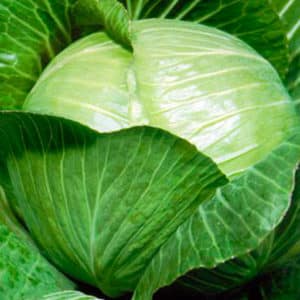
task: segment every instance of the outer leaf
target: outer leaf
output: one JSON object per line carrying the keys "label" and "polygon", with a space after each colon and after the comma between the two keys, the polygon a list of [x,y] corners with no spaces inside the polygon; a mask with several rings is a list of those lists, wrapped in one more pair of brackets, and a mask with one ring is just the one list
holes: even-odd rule
{"label": "outer leaf", "polygon": [[137,287],[134,299],[150,300],[154,291],[160,287],[169,284],[178,277],[193,269],[201,267],[212,267],[224,261],[256,248],[281,220],[289,204],[290,196],[294,187],[293,180],[296,164],[300,157],[300,136],[296,136],[288,142],[283,144],[264,160],[224,187],[218,189],[215,197],[201,206],[195,214],[179,227],[175,234],[163,245],[151,261]]}
{"label": "outer leaf", "polygon": [[170,1],[158,0],[151,1],[147,0],[122,0],[121,2],[125,4],[132,19],[155,18],[153,17],[180,19],[205,24],[216,27],[235,35],[248,43],[267,59],[271,61],[283,78],[287,71],[288,61],[288,51],[284,28],[277,15],[272,8],[268,0],[185,0],[174,0]]}
{"label": "outer leaf", "polygon": [[287,29],[287,37],[289,41],[290,57],[290,66],[288,80],[290,90],[295,99],[300,99],[300,17],[300,0],[270,0],[275,7],[280,17],[286,25]]}
{"label": "outer leaf", "polygon": [[3,188],[0,185],[0,224],[4,225],[8,227],[10,231],[14,232],[17,236],[30,242],[32,242],[32,241],[27,232],[19,223],[11,209],[11,208],[8,201],[7,200],[6,195]]}
{"label": "outer leaf", "polygon": [[300,255],[300,172],[298,169],[294,185],[295,189],[293,193],[292,202],[287,214],[280,224],[261,244],[258,248],[243,256],[220,265],[214,269],[198,269],[189,273],[180,280],[182,284],[199,291],[214,294],[240,286],[258,276],[267,273],[272,273],[280,267],[285,267],[285,264]]}
{"label": "outer leaf", "polygon": [[42,257],[25,229],[19,223],[11,210],[5,195],[4,191],[0,186],[0,299],[6,300],[35,300],[40,297],[45,293],[57,291],[68,288],[75,286],[70,282]]}
{"label": "outer leaf", "polygon": [[299,284],[300,280],[300,257],[289,264],[286,265],[284,269],[275,272],[269,276],[266,280],[261,282],[260,285],[259,290],[263,300],[300,300],[300,288]]}
{"label": "outer leaf", "polygon": [[296,174],[295,185],[295,189],[293,193],[292,203],[290,208],[282,223],[280,225],[275,231],[271,241],[271,246],[272,250],[268,259],[268,263],[265,269],[271,269],[275,267],[273,266],[279,265],[279,266],[285,263],[289,260],[291,260],[300,255],[300,172],[299,168]]}
{"label": "outer leaf", "polygon": [[294,99],[299,103],[300,99],[300,55],[297,55],[292,61],[289,75],[288,79],[289,85],[289,89]]}
{"label": "outer leaf", "polygon": [[18,207],[13,190],[12,189],[11,183],[6,165],[5,163],[0,162],[0,189],[3,193],[2,194],[2,199],[0,196],[0,204],[2,207],[2,209],[7,213],[3,213],[1,217],[2,221],[5,224],[11,229],[12,229],[5,220],[5,219],[8,215],[10,220],[16,218],[12,215],[15,215],[21,219],[23,219],[22,214],[22,213]]}
{"label": "outer leaf", "polygon": [[123,5],[116,0],[78,0],[73,10],[73,17],[76,24],[80,26],[85,25],[96,25],[100,24],[104,26],[106,32],[115,40],[123,45],[127,47],[131,47],[130,32],[130,22],[129,18],[128,13]]}
{"label": "outer leaf", "polygon": [[110,134],[100,134],[73,123],[54,118],[21,113],[3,113],[0,118],[2,158],[6,160],[19,205],[23,212],[25,220],[33,236],[44,249],[46,254],[63,270],[72,276],[98,286],[108,294],[115,295],[134,288],[145,266],[157,250],[168,238],[194,211],[198,205],[212,196],[218,186],[226,183],[226,179],[211,160],[198,152],[196,148],[187,142],[161,130],[147,127],[133,128]]}
{"label": "outer leaf", "polygon": [[70,24],[68,12],[69,5],[76,0],[20,0],[16,1],[12,0],[1,0],[0,7],[0,108],[17,108],[21,106],[28,92],[35,82],[41,72],[44,65],[59,51],[70,42]]}
{"label": "outer leaf", "polygon": [[[260,278],[246,289],[243,289],[243,292],[235,296],[230,298],[234,300],[254,300],[258,299],[265,300],[300,300],[300,288],[299,284],[300,278],[300,266],[299,264],[300,258],[298,258],[292,262],[288,264],[283,268],[266,275]],[[226,299],[227,294],[224,299]]]}
{"label": "outer leaf", "polygon": [[248,283],[260,274],[262,267],[261,262],[268,256],[269,252],[261,253],[261,256],[257,257],[253,255],[253,251],[221,264],[212,269],[203,267],[191,271],[177,281],[179,285],[187,287],[190,290],[195,291],[214,296],[218,299],[218,296],[224,292],[236,289],[241,287]]}
{"label": "outer leaf", "polygon": [[0,224],[0,298],[4,300],[33,300],[40,299],[44,294],[65,289],[71,289],[74,285],[70,282],[52,266],[40,255],[36,248],[24,241],[19,240],[16,235],[5,226]]}
{"label": "outer leaf", "polygon": [[101,300],[101,299],[91,296],[86,295],[82,293],[75,291],[64,291],[62,292],[58,292],[49,294],[42,297],[43,300]]}

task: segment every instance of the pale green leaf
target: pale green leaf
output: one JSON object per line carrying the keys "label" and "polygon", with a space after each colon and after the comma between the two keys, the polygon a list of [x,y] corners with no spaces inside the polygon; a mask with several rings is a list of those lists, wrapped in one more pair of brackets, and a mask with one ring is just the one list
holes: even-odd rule
{"label": "pale green leaf", "polygon": [[64,291],[62,292],[58,292],[49,294],[42,297],[43,300],[101,300],[101,299],[91,296],[86,295],[80,292],[74,291]]}
{"label": "pale green leaf", "polygon": [[120,0],[127,8],[132,19],[156,18],[168,18],[206,24],[220,29],[230,33],[242,39],[254,48],[267,59],[270,60],[282,77],[286,74],[288,65],[288,51],[285,30],[280,21],[278,16],[274,11],[268,0],[172,0],[168,1],[160,0]]}
{"label": "pale green leaf", "polygon": [[131,53],[112,41],[105,33],[96,33],[79,41],[60,54],[47,68],[27,98],[24,108],[29,111],[60,116],[82,123],[100,132],[109,132],[137,125],[148,125],[161,128],[186,139],[214,160],[225,174],[231,177],[235,176],[262,158],[285,138],[287,129],[291,127],[297,118],[291,100],[278,75],[269,63],[239,39],[215,29],[206,26],[173,20],[143,20],[132,23],[132,42],[134,51]]}

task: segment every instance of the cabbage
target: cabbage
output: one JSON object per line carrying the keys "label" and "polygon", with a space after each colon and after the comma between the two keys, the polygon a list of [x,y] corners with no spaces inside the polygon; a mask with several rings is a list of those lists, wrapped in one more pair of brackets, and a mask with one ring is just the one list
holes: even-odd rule
{"label": "cabbage", "polygon": [[[176,282],[175,290],[195,290],[203,294],[224,294],[219,297],[251,297],[244,286],[262,274],[274,273],[274,279],[280,287],[286,273],[286,282],[294,287],[297,274],[295,267],[299,259],[299,174],[297,170],[300,158],[299,101],[299,21],[290,11],[299,11],[300,5],[294,1],[169,1],[131,1],[99,0],[29,1],[15,2],[4,0],[0,7],[0,108],[0,189],[2,197],[0,219],[0,274],[9,274],[12,285],[6,285],[8,276],[0,276],[0,286],[8,286],[3,291],[4,299],[12,299],[21,285],[27,287],[18,299],[94,299],[72,289],[90,293],[79,281],[95,287],[107,296],[116,297],[131,291],[133,300],[150,300],[158,289]],[[257,290],[275,299],[280,293],[267,278],[256,283]],[[37,290],[30,272],[35,268],[39,284]],[[16,260],[13,270],[3,262],[12,261]],[[42,267],[35,267],[34,258],[42,261]],[[64,273],[76,282],[76,286],[60,273]],[[17,256],[10,250],[16,244]],[[291,298],[299,291],[291,291]]]}

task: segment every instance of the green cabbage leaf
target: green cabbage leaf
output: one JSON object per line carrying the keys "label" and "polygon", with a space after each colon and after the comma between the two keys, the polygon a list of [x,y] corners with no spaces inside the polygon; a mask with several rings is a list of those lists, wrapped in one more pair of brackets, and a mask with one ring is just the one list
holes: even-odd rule
{"label": "green cabbage leaf", "polygon": [[[76,285],[64,276],[96,287],[112,298],[128,292],[133,292],[133,300],[150,300],[157,290],[174,282],[202,293],[242,299],[252,299],[247,285],[254,280],[255,293],[265,299],[296,299],[299,274],[300,238],[299,174],[300,148],[299,102],[300,38],[299,14],[300,4],[298,0],[171,0],[88,0],[2,0],[0,7],[0,299],[98,299],[74,290]],[[235,292],[244,285],[241,294]]]}

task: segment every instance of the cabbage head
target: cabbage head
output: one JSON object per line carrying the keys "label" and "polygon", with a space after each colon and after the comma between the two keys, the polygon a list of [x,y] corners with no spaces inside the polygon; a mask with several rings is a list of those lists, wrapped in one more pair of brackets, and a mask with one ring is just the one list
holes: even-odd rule
{"label": "cabbage head", "polygon": [[273,1],[240,0],[213,1],[177,0],[173,1],[57,0],[3,0],[0,12],[0,207],[0,275],[0,299],[94,299],[86,286],[93,286],[102,292],[91,292],[96,297],[119,297],[129,292],[134,300],[150,300],[158,289],[169,285],[172,298],[177,293],[197,293],[198,297],[213,295],[214,299],[252,299],[246,285],[252,282],[257,293],[276,300],[286,289],[291,292],[290,300],[299,292],[296,283],[300,253],[299,174],[297,170],[300,158],[299,87],[300,54],[299,21],[293,14],[300,11],[300,1]]}

